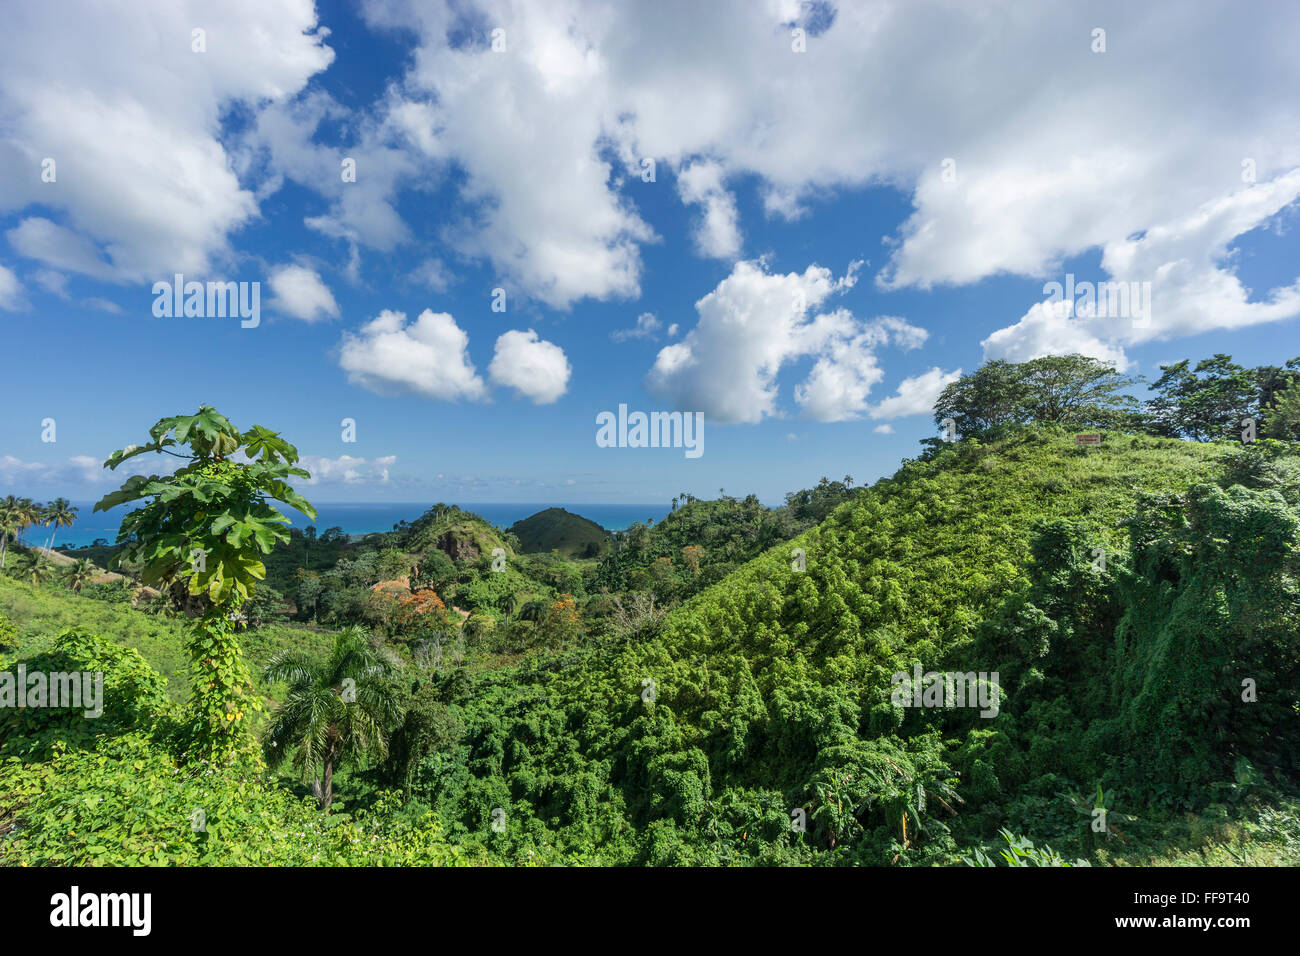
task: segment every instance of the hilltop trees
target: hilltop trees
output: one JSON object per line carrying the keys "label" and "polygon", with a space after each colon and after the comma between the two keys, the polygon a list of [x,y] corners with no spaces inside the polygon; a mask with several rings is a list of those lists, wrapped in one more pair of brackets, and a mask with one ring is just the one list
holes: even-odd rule
{"label": "hilltop trees", "polygon": [[1116,425],[1137,412],[1138,401],[1120,391],[1135,384],[1135,380],[1122,375],[1113,365],[1080,354],[1061,356],[1047,356],[1019,364],[996,359],[945,387],[935,405],[935,422],[952,418],[960,435],[978,434],[1003,425],[1048,422],[1073,427],[1106,427]]}
{"label": "hilltop trees", "polygon": [[1140,381],[1121,374],[1113,365],[1082,355],[1046,356],[1022,363],[994,360],[945,387],[935,404],[935,422],[952,419],[959,435],[981,435],[1001,426],[1041,423],[1077,428],[1120,428],[1197,441],[1238,440],[1246,418],[1256,421],[1259,436],[1300,441],[1300,357],[1289,360],[1284,367],[1266,366],[1249,369],[1234,363],[1230,355],[1219,353],[1194,364],[1187,360],[1161,366],[1161,376],[1149,389],[1156,394],[1141,407],[1135,398],[1122,392]]}
{"label": "hilltop trees", "polygon": [[1284,440],[1300,441],[1300,374],[1286,389],[1278,392],[1267,407],[1265,424],[1263,432],[1266,437]]}
{"label": "hilltop trees", "polygon": [[1219,353],[1192,366],[1188,360],[1161,366],[1162,374],[1152,388],[1157,394],[1146,406],[1149,430],[1166,437],[1181,437],[1199,441],[1237,438],[1244,418],[1263,419],[1261,434],[1278,438],[1300,438],[1300,429],[1295,428],[1300,399],[1295,390],[1300,381],[1300,357],[1289,360],[1283,368],[1269,366],[1247,369],[1232,362],[1230,355]]}
{"label": "hilltop trees", "polygon": [[1227,438],[1238,429],[1241,417],[1258,415],[1255,384],[1251,372],[1231,362],[1231,356],[1220,353],[1191,367],[1188,359],[1161,368],[1163,374],[1151,388],[1158,394],[1148,404],[1149,423],[1153,431],[1167,437],[1186,437],[1198,441]]}

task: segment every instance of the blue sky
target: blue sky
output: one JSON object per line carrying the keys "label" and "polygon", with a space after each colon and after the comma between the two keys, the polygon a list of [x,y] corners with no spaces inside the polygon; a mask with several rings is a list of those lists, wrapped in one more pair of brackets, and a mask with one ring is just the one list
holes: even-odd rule
{"label": "blue sky", "polygon": [[[1269,4],[1247,21],[1217,3],[1037,7],[739,3],[665,11],[662,5],[246,2],[132,5],[130,14],[22,8],[0,39],[0,313],[6,349],[0,492],[88,499],[120,482],[97,464],[161,417],[212,403],[240,425],[267,424],[297,443],[316,477],[308,495],[327,501],[653,502],[678,494],[755,493],[768,503],[825,475],[868,481],[890,473],[935,429],[929,411],[942,383],[986,360],[1083,350],[1155,379],[1160,362],[1227,351],[1241,364],[1279,363],[1300,353],[1297,217],[1300,177],[1298,11]],[[179,271],[189,280],[259,282],[262,320],[254,329],[227,317],[155,317],[153,285]],[[706,450],[597,447],[596,414],[619,408],[703,412]],[[1074,279],[1150,283],[1152,314],[1144,325],[1129,315],[1066,316],[1044,305],[1043,284]],[[356,442],[342,441],[342,419],[356,420]],[[492,311],[493,289],[505,289],[506,311]],[[343,160],[356,160],[356,182],[344,182]]]}

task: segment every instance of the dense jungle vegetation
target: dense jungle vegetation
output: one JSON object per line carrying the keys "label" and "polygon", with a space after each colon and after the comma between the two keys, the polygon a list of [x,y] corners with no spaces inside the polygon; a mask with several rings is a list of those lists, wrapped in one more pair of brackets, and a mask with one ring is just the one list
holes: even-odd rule
{"label": "dense jungle vegetation", "polygon": [[[115,545],[71,551],[81,570],[21,540],[20,501],[0,504],[6,567],[0,577],[0,670],[103,672],[106,705],[98,720],[74,710],[0,708],[0,864],[1078,865],[1300,864],[1300,358],[1278,368],[1242,369],[1223,356],[1165,367],[1146,404],[1129,396],[1133,380],[1080,355],[986,365],[944,390],[934,420],[951,431],[869,488],[827,479],[771,510],[752,498],[679,496],[665,520],[545,552],[459,508],[437,504],[414,522],[361,538],[285,528],[280,506],[313,512],[291,483],[303,474],[292,444],[257,425],[242,432],[213,409],[159,421],[145,443],[111,456],[110,467],[163,448],[188,459],[173,475],[135,475],[102,503],[139,502]],[[912,674],[981,675],[994,707],[900,689]],[[1075,442],[1084,429],[1101,437],[1094,447]]]}

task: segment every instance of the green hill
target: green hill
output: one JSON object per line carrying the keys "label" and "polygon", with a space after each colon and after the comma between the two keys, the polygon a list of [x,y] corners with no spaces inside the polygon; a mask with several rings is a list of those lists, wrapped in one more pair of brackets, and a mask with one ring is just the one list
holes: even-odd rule
{"label": "green hill", "polygon": [[[1179,830],[1182,812],[1203,808],[1217,795],[1244,801],[1293,784],[1297,673],[1294,482],[1289,507],[1274,486],[1290,465],[1263,457],[1235,464],[1232,479],[1257,486],[1220,491],[1231,446],[1108,433],[1101,447],[1076,447],[1070,434],[1045,430],[941,448],[860,494],[806,534],[768,552],[670,613],[656,637],[605,645],[579,658],[484,675],[454,702],[463,708],[471,778],[450,789],[423,790],[450,826],[467,823],[485,793],[509,794],[521,848],[537,841],[613,863],[951,863],[1010,826],[1073,856],[1100,858],[1117,847],[1138,858]],[[970,709],[902,707],[892,700],[894,674],[921,671],[1000,672],[1006,700],[992,721]],[[1275,701],[1253,712],[1236,707],[1235,675],[1268,674]],[[1105,840],[1089,827],[1099,806],[1127,842]],[[1222,616],[1267,598],[1268,615]],[[1192,592],[1214,609],[1188,610]]]}
{"label": "green hill", "polygon": [[[608,631],[578,620],[563,559],[525,554],[498,574],[481,566],[512,539],[459,509],[439,507],[379,542],[400,563],[416,555],[455,605],[479,611],[481,625],[434,664],[377,626],[371,635],[404,658],[404,714],[388,756],[341,776],[358,817],[334,830],[312,825],[281,781],[264,775],[203,778],[204,793],[175,769],[162,746],[172,713],[154,694],[89,750],[73,747],[32,769],[27,757],[0,752],[0,780],[24,805],[22,839],[0,840],[0,862],[355,862],[380,845],[383,860],[552,864],[917,865],[996,860],[1000,829],[1066,860],[1103,864],[1300,863],[1300,446],[1264,441],[1248,448],[1106,432],[1100,447],[1077,447],[1070,433],[1041,427],[935,446],[789,541],[767,511],[745,501],[691,502],[651,533],[623,537],[618,560],[601,563],[612,580],[655,572],[665,558],[739,565],[667,612],[621,588],[590,598],[615,604]],[[185,694],[181,622],[0,577],[0,641],[8,661],[40,657],[119,672],[110,686],[153,686],[133,656],[104,642],[136,647],[178,701]],[[330,636],[277,623],[246,632],[243,649],[255,667],[286,646],[322,651]],[[237,824],[207,848],[170,836],[177,807],[223,806]],[[955,694],[998,686],[997,698],[945,700],[944,682],[899,683],[917,674],[956,674]],[[95,634],[54,639],[70,623]],[[281,835],[308,832],[309,852]],[[125,836],[112,829],[121,820],[143,821]],[[778,543],[747,560],[769,533]],[[13,748],[48,744],[13,736]],[[509,825],[491,826],[498,807]]]}
{"label": "green hill", "polygon": [[393,539],[399,548],[409,552],[424,554],[438,549],[455,561],[472,563],[486,556],[490,557],[495,549],[502,548],[509,557],[516,553],[511,543],[495,528],[480,516],[453,506],[438,504],[427,511],[402,531],[386,533],[385,539]]}
{"label": "green hill", "polygon": [[549,508],[516,522],[509,530],[518,540],[520,550],[525,553],[546,553],[557,551],[565,557],[578,558],[596,558],[608,547],[609,533],[594,521],[560,508]]}

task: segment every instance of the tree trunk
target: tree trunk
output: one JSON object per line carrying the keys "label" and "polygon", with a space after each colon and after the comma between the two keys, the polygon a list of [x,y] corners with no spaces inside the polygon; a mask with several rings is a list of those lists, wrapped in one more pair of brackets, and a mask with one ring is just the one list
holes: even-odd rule
{"label": "tree trunk", "polygon": [[324,770],[323,793],[321,796],[321,808],[327,811],[332,801],[333,756],[328,756],[325,761]]}
{"label": "tree trunk", "polygon": [[328,810],[333,798],[333,777],[334,765],[338,752],[338,732],[336,726],[331,726],[327,733],[328,744],[323,761],[323,772],[322,791],[320,798],[322,810]]}

